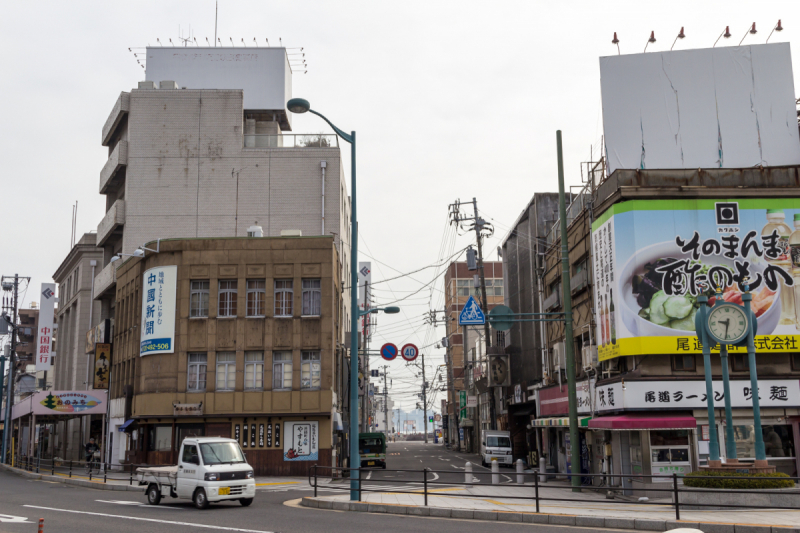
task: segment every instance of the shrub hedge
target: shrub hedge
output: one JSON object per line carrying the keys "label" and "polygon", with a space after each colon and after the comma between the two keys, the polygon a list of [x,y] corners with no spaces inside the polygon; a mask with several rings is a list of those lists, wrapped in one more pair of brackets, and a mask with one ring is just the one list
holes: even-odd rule
{"label": "shrub hedge", "polygon": [[[795,482],[784,473],[747,473],[712,471],[697,471],[686,474],[683,479],[684,485],[689,487],[723,489],[760,489],[795,488]],[[734,477],[757,478],[763,479],[729,479]]]}

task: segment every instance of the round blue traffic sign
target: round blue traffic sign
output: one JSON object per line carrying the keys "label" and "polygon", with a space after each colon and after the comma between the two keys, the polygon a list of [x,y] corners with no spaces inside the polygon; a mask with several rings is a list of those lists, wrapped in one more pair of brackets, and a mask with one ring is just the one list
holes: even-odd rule
{"label": "round blue traffic sign", "polygon": [[418,348],[413,344],[410,343],[403,346],[400,353],[403,358],[407,361],[412,361],[416,359],[418,355]]}
{"label": "round blue traffic sign", "polygon": [[386,360],[390,361],[395,359],[398,354],[398,350],[396,345],[392,343],[386,343],[381,347],[380,352],[381,356]]}

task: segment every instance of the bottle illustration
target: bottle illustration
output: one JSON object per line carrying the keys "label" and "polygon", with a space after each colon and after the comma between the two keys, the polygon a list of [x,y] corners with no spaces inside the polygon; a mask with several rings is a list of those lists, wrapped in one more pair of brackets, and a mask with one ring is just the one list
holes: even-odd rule
{"label": "bottle illustration", "polygon": [[604,317],[605,337],[606,345],[610,344],[610,325],[608,305],[608,296],[605,296],[604,313]]}
{"label": "bottle illustration", "polygon": [[598,314],[597,318],[598,332],[598,345],[602,347],[605,346],[605,329],[604,325],[605,323],[603,309],[603,296],[599,294],[598,299]]}
{"label": "bottle illustration", "polygon": [[793,291],[795,318],[795,323],[800,325],[800,213],[794,214],[794,224],[795,230],[791,235],[789,240],[790,254],[792,269],[792,274],[794,282]]}
{"label": "bottle illustration", "polygon": [[611,289],[609,292],[610,303],[609,307],[610,319],[610,337],[612,345],[616,345],[616,339],[615,318],[615,312],[613,296],[613,292]]}
{"label": "bottle illustration", "polygon": [[[767,209],[767,224],[762,231],[762,236],[766,236],[770,235],[775,231],[779,237],[777,245],[781,250],[781,254],[775,259],[767,259],[770,264],[784,269],[787,273],[792,274],[792,263],[790,255],[790,247],[789,242],[792,232],[788,225],[784,222],[785,218],[785,214],[782,209]],[[794,325],[796,320],[795,313],[795,302],[794,291],[787,288],[782,277],[779,277],[780,285],[781,315],[779,325]]]}

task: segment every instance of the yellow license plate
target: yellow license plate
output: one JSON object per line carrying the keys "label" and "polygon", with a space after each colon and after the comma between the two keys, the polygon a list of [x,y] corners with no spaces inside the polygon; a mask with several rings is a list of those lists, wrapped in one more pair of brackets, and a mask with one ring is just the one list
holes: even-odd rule
{"label": "yellow license plate", "polygon": [[220,488],[219,489],[219,495],[230,495],[230,487],[222,487]]}
{"label": "yellow license plate", "polygon": [[375,463],[374,461],[369,461],[368,464],[368,466],[372,466],[376,464]]}

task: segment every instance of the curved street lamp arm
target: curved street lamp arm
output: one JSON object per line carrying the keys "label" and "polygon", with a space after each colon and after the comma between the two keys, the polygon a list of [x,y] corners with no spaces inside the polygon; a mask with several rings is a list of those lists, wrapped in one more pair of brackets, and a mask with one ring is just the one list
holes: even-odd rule
{"label": "curved street lamp arm", "polygon": [[352,135],[348,134],[341,130],[337,127],[328,119],[323,115],[317,112],[312,109],[308,109],[308,111],[318,116],[327,122],[337,134],[341,137],[347,142],[353,144],[353,139]]}

